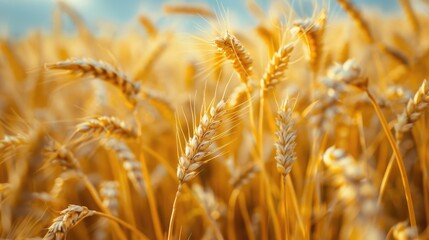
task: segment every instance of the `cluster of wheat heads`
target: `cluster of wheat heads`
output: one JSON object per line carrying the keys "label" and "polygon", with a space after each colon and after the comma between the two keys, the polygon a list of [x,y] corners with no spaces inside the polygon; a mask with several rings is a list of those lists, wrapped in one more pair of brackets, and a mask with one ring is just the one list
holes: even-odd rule
{"label": "cluster of wheat heads", "polygon": [[[407,0],[398,1],[402,12],[390,17],[368,13],[348,0],[336,0],[337,9],[317,8],[312,16],[298,15],[288,3],[275,2],[266,11],[254,1],[247,1],[247,10],[255,19],[256,25],[240,28],[238,23],[225,21],[225,14],[200,5],[165,5],[162,13],[164,18],[193,20],[204,18],[209,24],[203,32],[192,32],[192,37],[167,27],[160,27],[152,17],[141,15],[136,20],[136,28],[118,35],[109,28],[93,35],[75,10],[61,1],[53,13],[54,25],[51,33],[32,32],[21,38],[0,37],[0,239],[327,239],[429,239],[429,144],[427,108],[429,104],[429,30],[423,27],[429,20],[427,14],[418,12]],[[66,14],[76,26],[76,34],[64,31],[61,22]]]}

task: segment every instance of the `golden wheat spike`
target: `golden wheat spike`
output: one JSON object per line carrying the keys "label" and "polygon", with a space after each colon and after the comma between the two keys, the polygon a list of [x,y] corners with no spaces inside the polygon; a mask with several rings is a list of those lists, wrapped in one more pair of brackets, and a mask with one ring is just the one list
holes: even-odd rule
{"label": "golden wheat spike", "polygon": [[121,90],[131,104],[135,105],[137,100],[136,101],[136,96],[140,90],[140,85],[131,81],[121,70],[115,68],[109,64],[101,61],[97,61],[92,59],[86,58],[81,59],[79,58],[74,58],[67,60],[45,65],[45,68],[51,70],[67,70],[74,74],[82,77],[84,76],[88,76],[101,79],[114,85]]}
{"label": "golden wheat spike", "polygon": [[235,70],[236,70],[240,77],[241,81],[247,83],[249,78],[252,74],[253,66],[253,60],[250,55],[239,40],[234,36],[227,32],[223,37],[218,37],[215,41],[216,46],[217,46],[219,51],[222,52],[225,57],[226,58],[231,61]]}

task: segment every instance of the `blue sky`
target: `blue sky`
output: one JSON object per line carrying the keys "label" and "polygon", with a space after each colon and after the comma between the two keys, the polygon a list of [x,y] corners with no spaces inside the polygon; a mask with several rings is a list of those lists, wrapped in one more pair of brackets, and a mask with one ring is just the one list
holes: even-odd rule
{"label": "blue sky", "polygon": [[[201,4],[210,6],[214,9],[219,9],[219,3],[223,5],[235,15],[239,21],[250,22],[250,18],[244,6],[245,1],[235,0],[184,0],[180,1],[164,0],[63,0],[76,9],[81,15],[92,29],[96,29],[102,23],[111,23],[117,26],[127,25],[133,22],[139,14],[149,15],[152,19],[156,19],[160,23],[168,23],[172,18],[168,18],[162,17],[162,5],[168,3],[172,4],[183,3]],[[0,0],[0,35],[8,34],[14,36],[21,36],[31,29],[41,29],[45,31],[50,31],[52,24],[52,13],[56,5],[56,0]],[[391,11],[397,9],[397,0],[353,0],[357,5],[381,9],[383,11]],[[306,6],[311,6],[315,0],[293,0],[297,3]],[[331,0],[331,11],[340,15],[341,12],[335,2],[335,0]],[[270,1],[256,0],[262,5],[266,7]]]}

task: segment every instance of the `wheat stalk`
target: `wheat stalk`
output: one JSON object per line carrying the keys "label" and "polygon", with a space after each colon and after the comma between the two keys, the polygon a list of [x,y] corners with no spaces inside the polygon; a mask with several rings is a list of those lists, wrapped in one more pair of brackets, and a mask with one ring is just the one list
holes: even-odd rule
{"label": "wheat stalk", "polygon": [[252,63],[253,65],[253,60],[250,55],[239,40],[234,36],[226,32],[224,36],[216,38],[214,41],[218,49],[225,57],[227,59],[233,64],[233,68],[236,70],[239,75],[242,82],[247,83],[249,78],[252,74],[253,68]]}
{"label": "wheat stalk", "polygon": [[215,140],[218,135],[217,131],[222,122],[222,117],[227,113],[226,106],[227,104],[223,99],[218,102],[216,106],[211,106],[208,111],[206,111],[202,117],[198,126],[194,130],[194,134],[186,144],[185,150],[179,158],[177,170],[177,177],[179,182],[173,205],[170,221],[168,235],[168,239],[172,239],[174,217],[175,215],[175,209],[178,197],[184,184],[194,178],[198,173],[200,168],[210,160],[205,158],[205,157],[210,154],[209,147]]}
{"label": "wheat stalk", "polygon": [[265,72],[262,78],[262,80],[263,88],[267,90],[272,88],[283,80],[286,69],[287,70],[289,62],[291,52],[292,52],[294,47],[291,43],[280,48],[273,56],[270,62],[266,68]]}
{"label": "wheat stalk", "polygon": [[78,77],[88,76],[101,79],[114,85],[121,90],[121,91],[132,105],[135,105],[137,101],[136,96],[140,90],[140,85],[131,81],[121,70],[115,68],[109,64],[102,61],[97,61],[92,59],[86,58],[73,58],[67,60],[45,65],[45,68],[51,70],[69,70],[73,74],[80,76]]}
{"label": "wheat stalk", "polygon": [[117,118],[112,116],[99,116],[90,119],[80,124],[76,128],[76,132],[85,134],[98,135],[104,134],[111,135],[128,138],[133,138],[137,137],[137,131],[133,128]]}

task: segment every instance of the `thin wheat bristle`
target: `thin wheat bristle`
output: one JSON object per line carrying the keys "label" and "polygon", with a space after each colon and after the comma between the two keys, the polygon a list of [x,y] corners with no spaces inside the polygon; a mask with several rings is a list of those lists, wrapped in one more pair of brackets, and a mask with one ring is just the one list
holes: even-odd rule
{"label": "thin wheat bristle", "polygon": [[142,195],[144,191],[144,183],[143,176],[141,170],[141,166],[140,162],[136,159],[134,154],[125,143],[117,139],[112,139],[107,140],[104,145],[107,149],[111,150],[116,153],[117,157],[122,163],[123,167],[127,173],[127,175],[131,182],[134,186],[136,190]]}
{"label": "thin wheat bristle", "polygon": [[405,133],[410,131],[414,124],[420,117],[429,104],[429,82],[425,79],[422,84],[412,99],[409,100],[407,105],[403,112],[398,116],[396,126],[395,124],[396,136],[396,141],[400,141]]}
{"label": "thin wheat bristle", "polygon": [[219,37],[214,41],[219,51],[222,52],[226,59],[230,60],[233,65],[234,69],[236,70],[240,77],[241,81],[247,83],[249,78],[252,74],[253,68],[252,63],[253,65],[253,60],[250,55],[239,40],[234,36],[227,32],[223,37]]}
{"label": "thin wheat bristle", "polygon": [[276,119],[276,123],[277,129],[275,134],[277,138],[277,140],[275,144],[276,148],[276,155],[275,157],[277,169],[283,176],[287,176],[290,172],[293,164],[296,160],[295,145],[296,147],[296,132],[294,129],[294,122],[292,119],[292,110],[289,105],[287,99],[279,108],[278,114]]}
{"label": "thin wheat bristle", "polygon": [[280,48],[273,56],[271,60],[266,69],[262,79],[263,83],[263,88],[268,90],[272,88],[283,80],[286,69],[287,70],[289,62],[291,52],[292,52],[294,47],[291,43]]}
{"label": "thin wheat bristle", "polygon": [[374,42],[374,38],[372,34],[368,24],[364,19],[360,11],[348,0],[337,0],[337,1],[346,12],[350,15],[369,43],[373,43]]}
{"label": "thin wheat bristle", "polygon": [[194,134],[186,144],[185,150],[180,157],[177,169],[177,176],[180,184],[186,183],[197,175],[201,167],[208,161],[205,157],[210,154],[208,149],[215,139],[217,135],[218,129],[222,121],[222,116],[226,114],[227,110],[225,108],[226,104],[224,100],[220,100],[216,106],[212,106],[202,117],[198,126],[194,130]]}
{"label": "thin wheat bristle", "polygon": [[88,76],[101,79],[114,85],[119,88],[126,97],[129,102],[134,105],[136,104],[136,96],[140,90],[140,85],[132,82],[127,76],[127,75],[120,70],[115,68],[109,64],[102,61],[99,61],[87,58],[73,58],[67,60],[45,65],[46,68],[52,70],[69,70],[73,74],[77,75],[80,77]]}
{"label": "thin wheat bristle", "polygon": [[88,120],[78,125],[76,131],[79,133],[95,135],[100,135],[102,134],[111,135],[128,138],[133,138],[137,137],[137,131],[133,128],[117,118],[112,116],[98,116],[100,117],[95,117]]}
{"label": "thin wheat bristle", "polygon": [[49,227],[48,231],[42,240],[61,240],[66,239],[68,232],[81,221],[85,218],[94,215],[94,211],[90,210],[86,206],[73,205],[69,205],[67,208],[60,212],[60,216],[53,220],[53,224]]}
{"label": "thin wheat bristle", "polygon": [[204,17],[211,18],[215,17],[215,14],[209,9],[202,6],[182,5],[166,5],[162,8],[164,12],[170,14],[181,14],[196,15]]}

